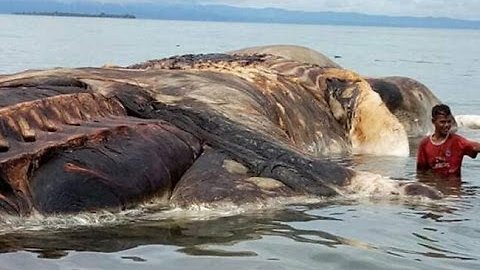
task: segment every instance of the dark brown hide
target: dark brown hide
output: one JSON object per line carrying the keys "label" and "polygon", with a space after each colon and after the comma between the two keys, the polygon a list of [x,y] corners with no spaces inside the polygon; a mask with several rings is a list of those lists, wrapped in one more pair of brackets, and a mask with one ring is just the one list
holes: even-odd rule
{"label": "dark brown hide", "polygon": [[[31,88],[1,88],[0,93],[4,107],[0,109],[0,197],[4,211],[22,215],[30,213],[33,207],[41,212],[72,212],[109,207],[123,207],[155,195],[168,195],[185,170],[192,164],[201,151],[201,145],[197,138],[165,122],[154,120],[144,120],[127,116],[124,108],[116,99],[88,93],[63,94],[45,89],[55,87],[35,86],[33,81]],[[82,87],[76,90],[80,92],[87,90]],[[74,86],[67,92],[76,92]],[[29,96],[27,90],[37,94]]]}

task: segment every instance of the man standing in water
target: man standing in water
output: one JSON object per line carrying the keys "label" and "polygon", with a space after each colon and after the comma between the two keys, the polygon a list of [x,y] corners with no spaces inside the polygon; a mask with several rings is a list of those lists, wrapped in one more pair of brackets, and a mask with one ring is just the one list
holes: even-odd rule
{"label": "man standing in water", "polygon": [[433,134],[422,139],[419,146],[417,156],[417,171],[430,171],[445,176],[454,176],[459,177],[461,173],[461,167],[463,156],[467,155],[474,159],[480,151],[480,143],[471,141],[459,135],[450,132],[454,120],[449,107],[445,104],[435,105],[432,109],[432,120],[435,130]]}

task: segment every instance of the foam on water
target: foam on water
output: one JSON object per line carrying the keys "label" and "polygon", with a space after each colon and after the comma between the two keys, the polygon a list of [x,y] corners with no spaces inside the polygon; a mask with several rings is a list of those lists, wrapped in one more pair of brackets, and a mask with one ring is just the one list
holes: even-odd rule
{"label": "foam on water", "polygon": [[69,228],[114,225],[137,221],[157,221],[169,219],[180,220],[180,219],[199,220],[215,219],[221,217],[245,214],[265,209],[280,209],[290,205],[307,205],[330,201],[330,202],[347,200],[366,201],[390,201],[419,202],[432,201],[427,197],[421,195],[415,196],[407,193],[405,187],[411,184],[419,185],[423,188],[433,189],[425,185],[418,183],[394,180],[381,175],[367,172],[357,172],[356,176],[351,179],[349,185],[337,189],[340,196],[329,198],[311,196],[277,197],[246,204],[240,206],[227,201],[205,204],[193,204],[187,208],[182,208],[167,204],[161,199],[148,201],[133,208],[120,211],[111,211],[105,210],[72,214],[50,215],[46,216],[36,212],[27,217],[20,217],[4,215],[0,215],[0,234],[19,231],[55,230]]}
{"label": "foam on water", "polygon": [[170,219],[179,220],[189,219],[190,220],[205,220],[248,213],[258,211],[264,209],[279,209],[289,204],[311,204],[320,202],[326,200],[319,197],[299,196],[297,197],[283,197],[273,198],[259,202],[246,204],[240,206],[233,203],[227,202],[208,204],[194,204],[187,208],[182,208],[171,205],[167,205],[162,201],[150,201],[133,208],[120,211],[111,211],[105,210],[72,214],[43,215],[37,212],[33,212],[29,217],[21,217],[6,215],[0,215],[0,235],[12,232],[69,229],[80,227],[89,227],[113,225],[137,221],[157,221]]}
{"label": "foam on water", "polygon": [[238,215],[265,209],[278,209],[283,208],[288,205],[297,204],[302,205],[318,203],[326,201],[327,199],[322,197],[304,196],[297,196],[293,197],[281,197],[271,198],[253,203],[244,204],[240,206],[233,203],[227,202],[207,204],[194,204],[186,208],[175,207],[168,211],[170,214],[174,214],[177,217],[183,217],[191,219],[209,219],[224,216]]}
{"label": "foam on water", "polygon": [[[350,180],[350,184],[339,190],[342,195],[349,198],[359,200],[369,199],[370,200],[391,200],[416,201],[430,201],[436,197],[441,198],[443,195],[438,191],[424,184],[416,182],[395,180],[381,175],[363,171],[361,172],[357,172],[356,176]],[[414,193],[408,190],[408,186],[415,185],[420,191],[420,193]]]}
{"label": "foam on water", "polygon": [[19,231],[55,230],[69,228],[112,225],[138,221],[156,221],[170,219],[204,220],[249,213],[265,209],[279,209],[289,205],[303,205],[314,204],[327,201],[349,200],[366,201],[393,201],[419,202],[432,201],[428,197],[420,195],[414,196],[407,193],[405,188],[408,184],[413,183],[427,189],[432,189],[425,185],[418,183],[394,180],[381,175],[367,172],[357,172],[356,176],[352,178],[349,185],[338,189],[341,195],[333,198],[327,198],[308,196],[286,197],[279,197],[246,204],[240,206],[227,201],[219,203],[203,204],[193,204],[187,208],[182,208],[171,205],[166,205],[162,200],[153,200],[133,208],[121,211],[109,211],[105,210],[72,214],[51,215],[46,216],[36,212],[27,217],[20,217],[4,215],[0,215],[0,234]]}
{"label": "foam on water", "polygon": [[480,115],[458,115],[454,117],[459,127],[464,127],[472,129],[480,129]]}

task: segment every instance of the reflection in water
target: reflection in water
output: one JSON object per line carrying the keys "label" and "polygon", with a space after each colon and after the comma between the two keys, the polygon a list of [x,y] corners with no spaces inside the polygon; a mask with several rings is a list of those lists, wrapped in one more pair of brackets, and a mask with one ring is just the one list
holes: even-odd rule
{"label": "reflection in water", "polygon": [[462,196],[462,181],[460,177],[456,176],[447,177],[435,174],[431,172],[418,172],[417,177],[418,181],[434,187],[440,191],[445,195],[450,196]]}
{"label": "reflection in water", "polygon": [[[178,218],[170,218],[162,220],[148,220],[146,216],[143,221],[138,221],[115,225],[74,227],[66,229],[11,232],[3,234],[0,238],[0,252],[4,253],[24,250],[38,254],[39,258],[57,259],[67,256],[70,251],[86,251],[107,253],[123,251],[140,246],[157,245],[165,245],[178,247],[177,251],[190,256],[238,257],[253,256],[259,256],[255,250],[228,250],[238,243],[253,240],[260,240],[266,236],[276,236],[293,240],[297,244],[313,244],[328,248],[347,246],[362,250],[368,250],[400,257],[410,254],[431,257],[451,259],[474,260],[467,255],[456,253],[443,248],[432,246],[432,244],[442,245],[439,240],[420,233],[413,233],[414,237],[431,244],[418,244],[431,251],[415,251],[413,247],[408,249],[390,245],[379,245],[319,229],[318,226],[311,228],[297,228],[294,224],[303,224],[323,222],[334,222],[341,226],[357,226],[348,219],[357,216],[365,206],[347,201],[341,202],[337,201],[312,205],[294,206],[280,210],[264,210],[254,213],[203,220],[198,220]],[[418,213],[451,213],[452,209],[441,207],[437,205],[409,206]],[[138,262],[146,259],[133,256],[122,256],[122,259]],[[436,228],[430,230],[436,233]],[[338,208],[343,209],[339,212]]]}
{"label": "reflection in water", "polygon": [[146,260],[137,256],[123,256],[120,258],[124,259],[131,260],[135,262],[145,262]]}
{"label": "reflection in water", "polygon": [[408,167],[411,166],[409,158],[404,157],[386,156],[374,156],[360,155],[356,155],[351,157],[351,162],[355,169],[363,171],[367,171],[373,173],[379,174],[383,176],[387,176],[396,179],[409,179],[408,171],[409,173]]}
{"label": "reflection in water", "polygon": [[[407,254],[417,255],[421,255],[425,257],[436,258],[451,259],[466,260],[464,261],[477,260],[474,258],[468,257],[461,254],[456,255],[456,253],[451,252],[447,250],[437,250],[440,252],[420,252],[403,249],[395,248],[391,248],[390,253],[401,257],[400,253]],[[433,249],[435,249],[430,246],[421,244],[418,244],[427,248]],[[452,254],[453,255],[448,255],[448,254]]]}
{"label": "reflection in water", "polygon": [[[316,244],[328,247],[343,245],[353,246],[359,248],[375,248],[365,243],[346,238],[316,229],[315,230],[297,229],[287,224],[291,222],[305,222],[316,220],[342,221],[334,217],[328,217],[307,214],[308,207],[301,211],[297,209],[289,209],[270,211],[262,211],[256,214],[224,217],[207,220],[157,220],[138,222],[113,226],[81,227],[57,230],[45,230],[5,233],[0,239],[0,252],[11,252],[24,250],[39,254],[38,258],[46,258],[57,259],[68,255],[68,251],[118,252],[139,246],[150,245],[170,245],[179,247],[178,251],[189,255],[202,256],[224,256],[233,257],[258,255],[253,251],[230,251],[208,248],[213,245],[231,246],[242,241],[261,239],[264,236],[278,236],[291,239],[299,243],[305,243]],[[323,205],[315,205],[315,209],[320,209]],[[128,258],[134,260],[137,258]]]}

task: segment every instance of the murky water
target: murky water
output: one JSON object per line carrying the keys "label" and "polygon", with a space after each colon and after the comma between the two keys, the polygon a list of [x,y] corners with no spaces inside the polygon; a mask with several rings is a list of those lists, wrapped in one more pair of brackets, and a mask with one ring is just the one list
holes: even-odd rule
{"label": "murky water", "polygon": [[[157,204],[146,205],[119,213],[101,212],[70,216],[44,217],[38,215],[27,218],[0,217],[0,269],[277,269],[480,269],[479,160],[465,159],[461,185],[437,184],[448,196],[440,201],[389,196],[366,193],[326,200],[301,198],[289,205],[248,206],[244,208],[173,210]],[[0,15],[0,74],[30,69],[63,66],[98,66],[107,63],[125,65],[176,54],[217,52],[264,44],[298,44],[319,50],[346,67],[368,76],[402,75],[418,79],[429,87],[458,114],[480,114],[480,92],[476,89],[480,84],[480,31],[458,30],[356,27],[162,21],[40,17]],[[406,158],[361,156],[342,157],[339,162],[357,169],[387,176],[399,181],[416,180],[414,160],[416,145],[412,142],[411,156]],[[480,140],[480,132],[475,130],[459,130],[467,137]]]}

